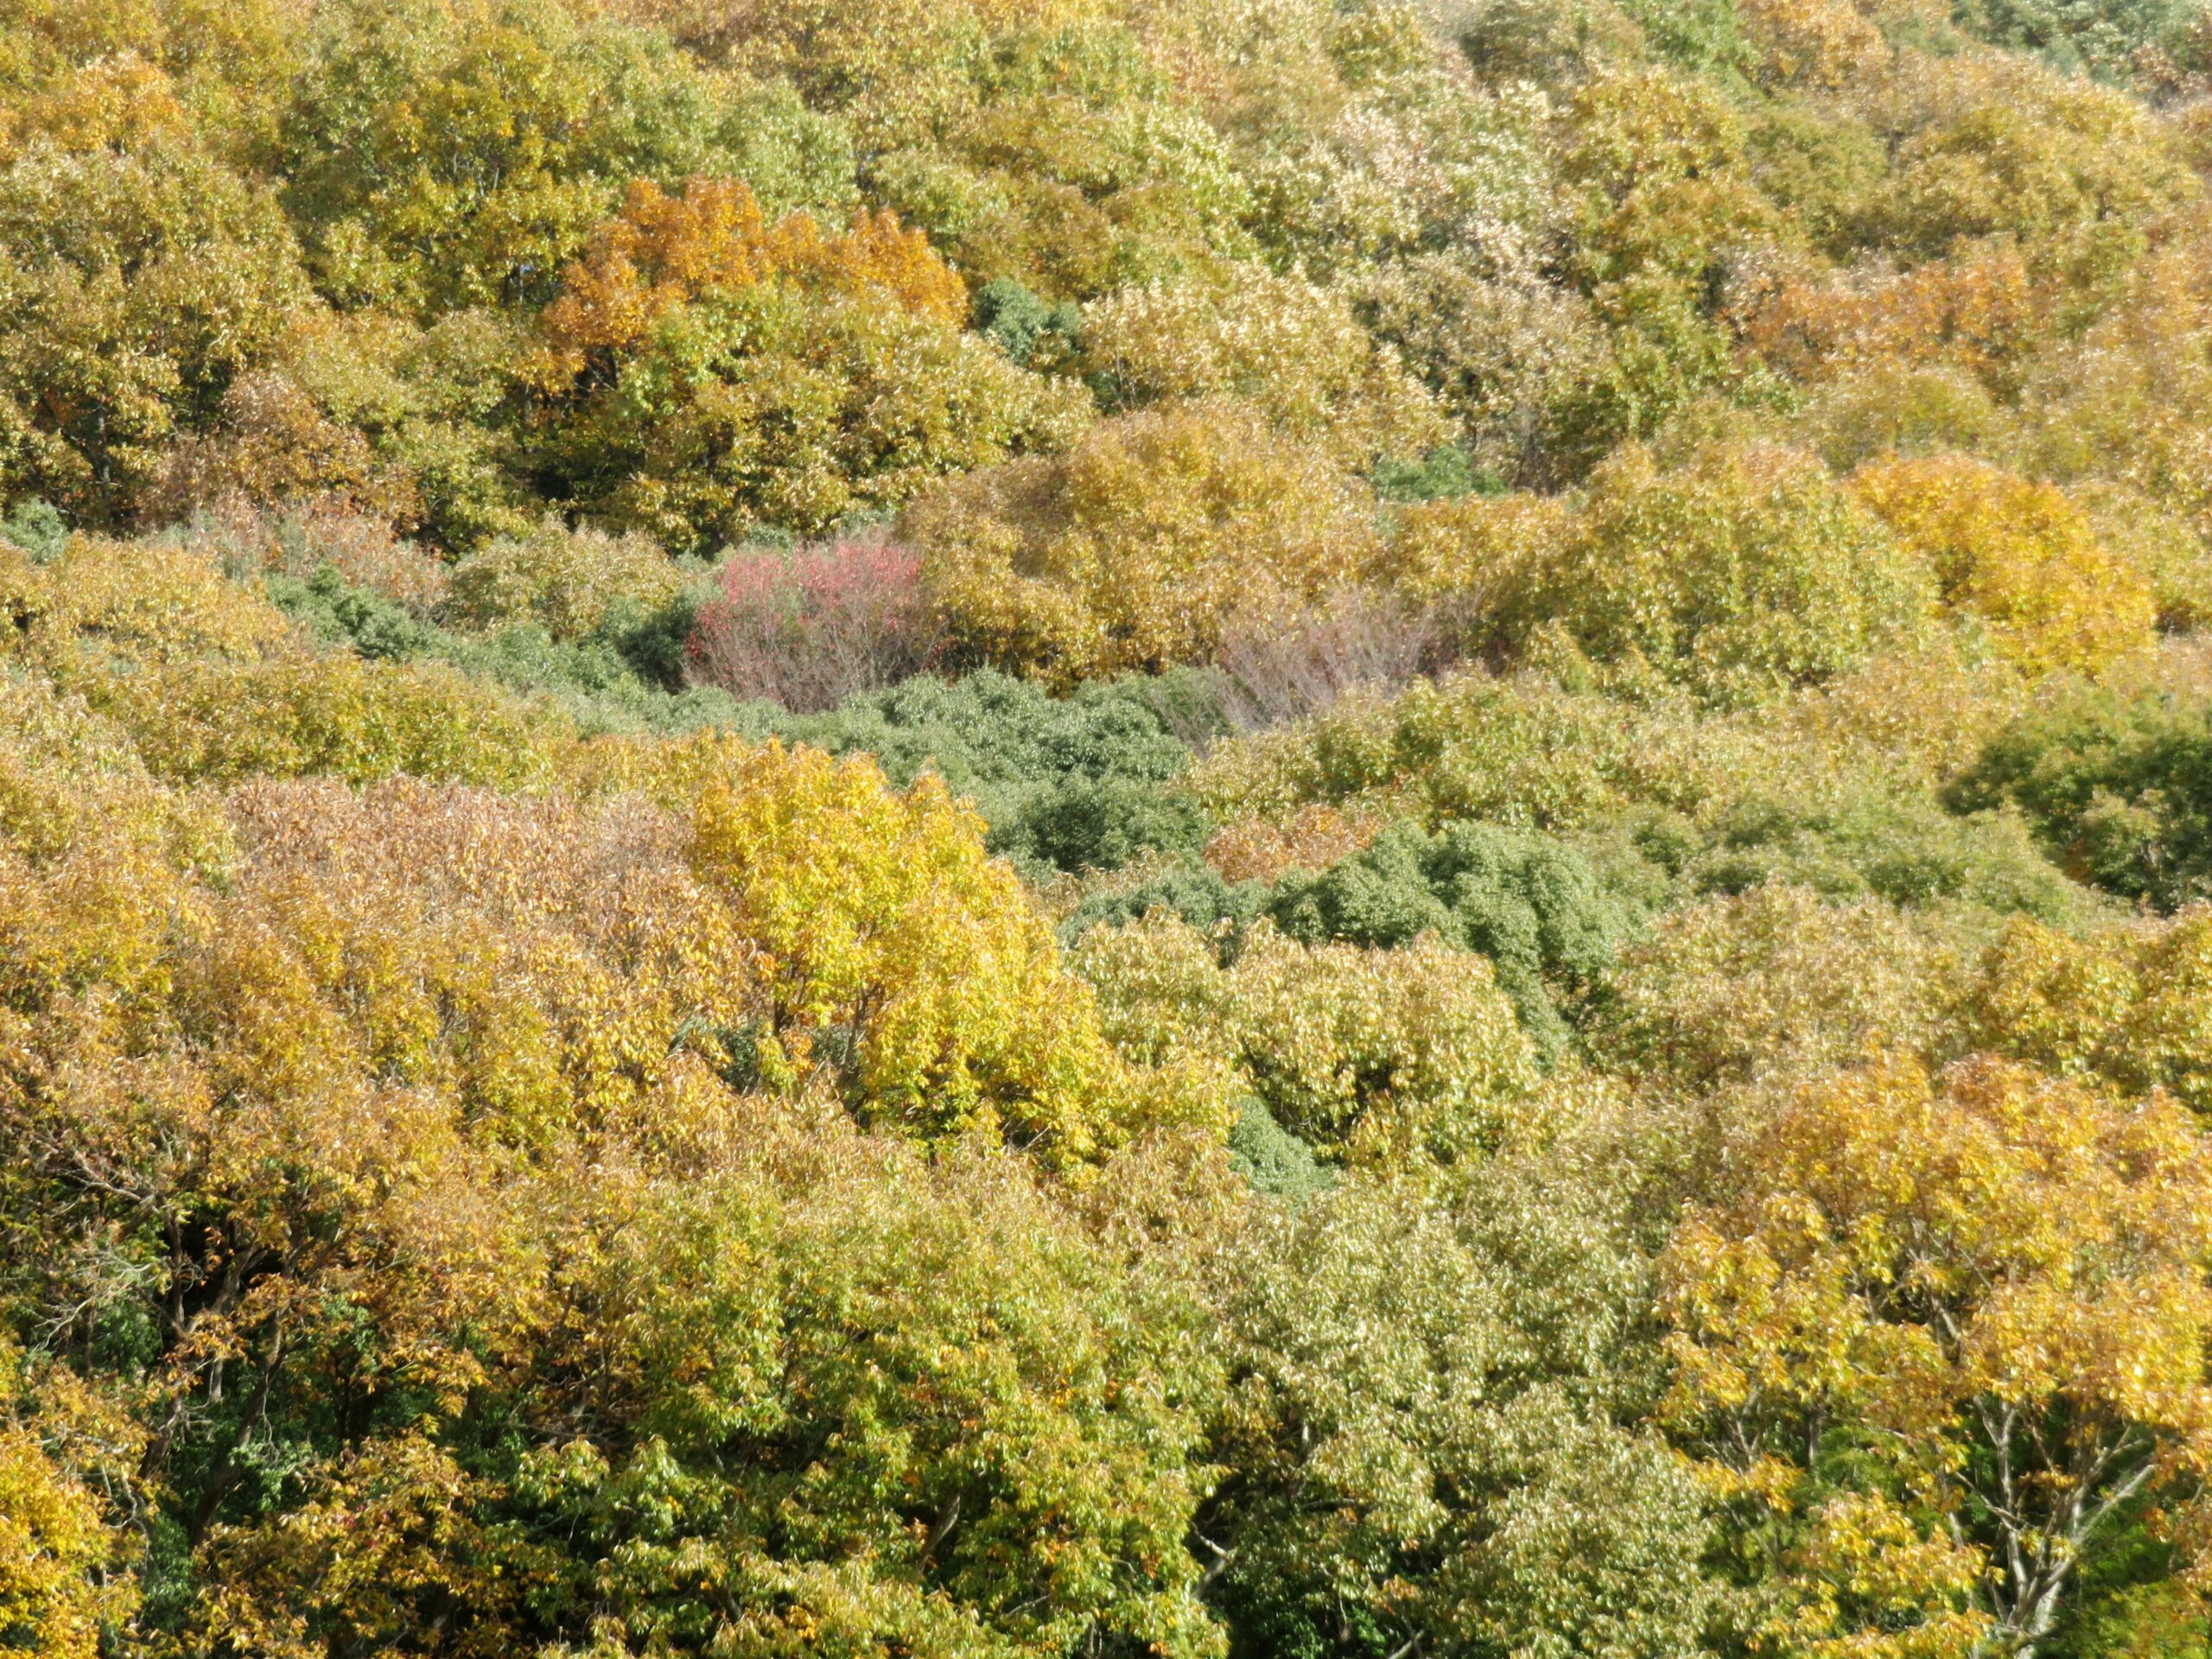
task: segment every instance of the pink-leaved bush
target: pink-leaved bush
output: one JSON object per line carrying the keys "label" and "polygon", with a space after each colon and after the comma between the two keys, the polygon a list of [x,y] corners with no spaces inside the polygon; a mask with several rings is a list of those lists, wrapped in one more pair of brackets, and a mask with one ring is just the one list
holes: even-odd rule
{"label": "pink-leaved bush", "polygon": [[922,588],[918,556],[887,540],[855,540],[778,552],[742,553],[732,557],[718,573],[719,593],[700,608],[686,651],[694,677],[744,698],[768,698],[797,713],[827,710],[855,693],[897,682],[926,667],[936,653],[939,636]]}

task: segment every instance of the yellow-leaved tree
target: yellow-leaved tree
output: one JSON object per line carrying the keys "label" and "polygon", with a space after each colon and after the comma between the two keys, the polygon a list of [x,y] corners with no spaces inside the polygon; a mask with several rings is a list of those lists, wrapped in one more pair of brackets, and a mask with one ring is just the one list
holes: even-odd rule
{"label": "yellow-leaved tree", "polygon": [[2065,1077],[2099,1079],[2133,1093],[2162,1087],[2201,1113],[2212,1109],[2212,907],[2197,905],[2163,924],[2149,923],[2087,938],[2071,937],[2024,918],[2015,918],[1988,952],[1968,1003],[1978,1040]]}
{"label": "yellow-leaved tree", "polygon": [[2212,1520],[2201,1493],[2212,1461],[2212,1157],[2189,1113],[2163,1095],[2133,1104],[2000,1058],[1976,1058],[1936,1076],[1894,1058],[1803,1084],[1740,1147],[1722,1201],[1687,1212],[1662,1262],[1662,1302],[1676,1377],[1662,1411],[1697,1452],[1768,1580],[1756,1621],[1771,1647],[1824,1659],[2035,1654],[2101,1546],[2148,1507],[2188,1585],[2212,1564]]}
{"label": "yellow-leaved tree", "polygon": [[108,1572],[126,1554],[124,1535],[111,1527],[92,1489],[53,1458],[36,1419],[22,1416],[17,1355],[12,1344],[0,1338],[0,1643],[11,1650],[33,1652],[51,1659],[92,1659],[102,1651],[102,1628],[130,1612],[136,1599],[136,1580]]}
{"label": "yellow-leaved tree", "polygon": [[177,780],[225,782],[251,777],[333,774],[359,782],[399,774],[513,785],[543,779],[549,737],[557,739],[563,722],[443,664],[370,662],[351,652],[315,650],[274,604],[226,575],[207,549],[176,543],[121,543],[79,535],[42,566],[0,542],[0,607],[16,624],[0,641],[0,664],[21,664],[117,724],[153,774]]}
{"label": "yellow-leaved tree", "polygon": [[2094,675],[2120,657],[2150,644],[2157,618],[2152,592],[2144,578],[2102,548],[2087,516],[2054,486],[2030,481],[1979,460],[1948,454],[1916,459],[1891,459],[1864,467],[1853,480],[1855,492],[1930,569],[1947,609],[1978,617],[1988,628],[1998,651],[2026,671],[2063,670]]}
{"label": "yellow-leaved tree", "polygon": [[1275,435],[1255,410],[1232,399],[1208,399],[1101,423],[1063,457],[1026,459],[958,480],[912,504],[901,528],[922,555],[925,579],[962,654],[1058,680],[1204,660],[1219,648],[1230,621],[1295,609],[1357,579],[1379,552],[1370,494],[1319,448]]}
{"label": "yellow-leaved tree", "polygon": [[1144,1085],[1120,1063],[1103,1034],[1089,987],[1063,967],[1056,939],[1009,867],[986,855],[981,818],[931,773],[904,791],[891,791],[872,760],[770,745],[740,755],[709,776],[696,805],[694,866],[729,899],[739,931],[762,953],[768,1007],[752,1055],[764,1081],[793,1087],[812,1074],[838,1077],[865,1116],[929,1135],[1000,1128],[1058,1164],[1090,1158],[1125,1134]]}

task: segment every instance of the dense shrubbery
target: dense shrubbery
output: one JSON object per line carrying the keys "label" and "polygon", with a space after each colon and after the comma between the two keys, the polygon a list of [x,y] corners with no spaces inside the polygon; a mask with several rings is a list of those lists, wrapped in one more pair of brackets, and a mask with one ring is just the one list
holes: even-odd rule
{"label": "dense shrubbery", "polygon": [[1471,817],[1578,837],[1629,886],[1685,895],[1740,892],[1780,878],[1840,898],[1872,894],[1904,906],[1956,902],[2061,918],[2079,912],[2082,896],[2038,855],[2024,823],[1999,810],[1957,817],[1940,806],[1910,755],[1885,750],[1899,734],[1886,722],[1868,736],[1821,728],[1847,710],[1801,705],[1781,714],[1808,718],[1810,731],[1768,710],[1722,717],[1667,701],[1639,707],[1541,678],[1470,676],[1344,707],[1304,728],[1219,747],[1193,775],[1191,789],[1224,821],[1320,803],[1406,816],[1429,826]]}
{"label": "dense shrubbery", "polygon": [[1592,658],[1630,658],[1715,702],[1752,700],[1777,688],[1818,682],[1914,641],[1930,602],[1926,583],[1897,547],[1811,458],[1773,451],[1707,449],[1683,471],[1662,474],[1640,450],[1618,456],[1593,480],[1589,505],[1580,520],[1561,527],[1555,543],[1525,549],[1503,608],[1518,632],[1555,626]]}
{"label": "dense shrubbery", "polygon": [[840,753],[867,752],[899,784],[933,771],[956,792],[972,798],[989,825],[989,846],[1027,868],[1116,868],[1145,852],[1196,850],[1209,824],[1198,803],[1169,788],[1188,765],[1191,751],[1170,728],[1180,689],[1172,682],[1122,681],[1087,686],[1070,699],[1052,699],[1033,684],[985,671],[950,683],[926,677],[849,700],[829,715],[774,722],[777,728],[802,741]]}
{"label": "dense shrubbery", "polygon": [[1452,1160],[1496,1147],[1520,1124],[1535,1058],[1485,960],[1427,938],[1396,951],[1335,944],[1300,946],[1263,923],[1246,939],[1230,968],[1218,966],[1214,943],[1172,916],[1159,915],[1131,927],[1090,933],[1076,957],[1081,971],[1098,987],[1103,1020],[1120,1047],[1165,1065],[1197,1065],[1256,1096],[1277,1123],[1319,1150],[1363,1163],[1393,1163],[1411,1153]]}
{"label": "dense shrubbery", "polygon": [[2132,691],[2115,689],[2074,693],[2024,717],[1993,738],[1978,764],[1954,786],[1959,804],[1971,807],[2001,799],[2017,803],[2065,866],[2078,877],[2128,898],[2146,899],[2166,910],[2212,893],[2212,711],[2201,698],[2153,688]]}
{"label": "dense shrubbery", "polygon": [[901,524],[923,554],[925,577],[944,608],[953,649],[976,659],[1065,683],[1084,677],[1204,661],[1218,649],[1231,620],[1257,612],[1287,613],[1361,576],[1377,546],[1370,497],[1319,448],[1274,433],[1252,410],[1232,403],[1206,403],[1103,422],[1062,458],[1022,461],[972,476],[911,507]]}
{"label": "dense shrubbery", "polygon": [[2093,674],[2148,643],[2155,617],[2148,583],[2097,545],[2088,519],[2055,490],[2007,475],[1984,464],[1948,457],[1891,462],[1862,471],[1854,480],[1855,492],[1891,524],[1907,548],[1928,563],[1946,606],[1972,614],[1988,626],[2000,652],[2031,671],[2060,669]]}
{"label": "dense shrubbery", "polygon": [[2212,1610],[2212,680],[2197,633],[2212,617],[2211,30],[2164,3],[1345,0],[0,0],[0,1649],[103,1659],[2202,1659]]}
{"label": "dense shrubbery", "polygon": [[918,561],[911,553],[886,543],[836,545],[781,557],[771,552],[733,557],[717,572],[716,594],[699,608],[685,649],[691,672],[739,697],[767,699],[798,713],[819,713],[855,694],[881,689],[910,677],[927,665],[935,651],[936,633],[918,580]]}
{"label": "dense shrubbery", "polygon": [[1588,988],[1605,971],[1631,919],[1633,907],[1607,890],[1583,857],[1549,836],[1461,823],[1428,837],[1406,829],[1388,832],[1364,850],[1313,876],[1287,874],[1277,884],[1270,912],[1293,937],[1387,946],[1407,944],[1429,933],[1486,957],[1530,1035],[1545,1052],[1556,1052],[1567,1035],[1554,1001]]}

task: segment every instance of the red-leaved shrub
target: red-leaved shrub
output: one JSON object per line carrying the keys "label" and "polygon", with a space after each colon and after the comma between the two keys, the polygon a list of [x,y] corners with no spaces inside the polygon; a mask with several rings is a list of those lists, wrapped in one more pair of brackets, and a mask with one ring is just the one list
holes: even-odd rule
{"label": "red-leaved shrub", "polygon": [[719,594],[701,607],[686,648],[693,676],[742,698],[771,698],[793,712],[821,712],[860,691],[895,683],[929,665],[939,638],[923,593],[918,556],[886,540],[865,540],[804,548],[790,552],[734,555],[719,572]]}

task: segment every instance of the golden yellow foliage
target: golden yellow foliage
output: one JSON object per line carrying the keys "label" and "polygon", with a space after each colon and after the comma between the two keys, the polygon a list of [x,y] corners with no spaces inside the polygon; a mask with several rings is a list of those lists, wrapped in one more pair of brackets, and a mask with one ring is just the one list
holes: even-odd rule
{"label": "golden yellow foliage", "polygon": [[2067,74],[2031,56],[1974,53],[1914,60],[1911,78],[1893,77],[1885,124],[1897,133],[1896,181],[1876,201],[1878,233],[1912,257],[1948,256],[1972,238],[2012,238],[2037,272],[2089,283],[2126,264],[2139,250],[2144,221],[2197,197],[2201,188],[2173,134],[2139,101],[2086,76]]}
{"label": "golden yellow foliage", "polygon": [[1817,380],[1888,365],[1941,365],[2001,386],[2037,342],[2045,323],[2025,261],[2017,249],[2000,245],[1893,273],[1804,276],[1788,280],[1746,309],[1740,321],[1745,340],[1766,362],[1801,379]]}
{"label": "golden yellow foliage", "polygon": [[1586,505],[1553,543],[1523,553],[1503,610],[1510,635],[1525,643],[1546,627],[1561,631],[1593,660],[1648,669],[1714,702],[1751,702],[1862,666],[1886,651],[1912,644],[1923,633],[1931,585],[1875,518],[1840,489],[1813,456],[1770,446],[1711,444],[1671,470],[1640,448],[1620,451],[1596,475]]}
{"label": "golden yellow foliage", "polygon": [[1891,764],[1943,782],[1955,777],[1979,758],[1986,741],[2026,705],[2026,686],[2012,664],[1985,653],[1967,652],[1955,637],[1942,636],[1923,650],[1890,654],[1835,678],[1770,713],[1767,728],[1828,753],[1868,751]]}
{"label": "golden yellow foliage", "polygon": [[[2080,483],[2092,486],[2078,497],[2093,513],[2098,511],[2097,480],[2106,480],[2164,512],[2177,515],[2199,541],[2212,526],[2212,471],[2201,436],[2212,400],[2212,367],[2202,344],[2212,321],[2212,261],[2207,260],[2207,218],[2202,208],[2177,225],[2172,241],[2154,249],[2125,273],[2110,301],[2078,336],[2046,353],[2035,365],[2024,394],[2037,470],[2075,492]],[[2208,602],[2202,577],[2176,593],[2162,556],[2143,565],[2158,588],[2162,608],[2185,619]],[[2139,515],[2125,506],[2118,517],[2129,529]],[[2186,554],[2177,574],[2188,584]]]}
{"label": "golden yellow foliage", "polygon": [[1831,906],[1804,888],[1770,882],[1745,893],[1682,907],[1658,919],[1649,936],[1624,953],[1606,1008],[1600,1051],[1610,1063],[1629,1071],[1666,1077],[1702,1087],[1767,1075],[1810,1072],[1885,1049],[1923,1050],[1941,1030],[1958,964],[1949,953],[1885,903]]}
{"label": "golden yellow foliage", "polygon": [[1084,308],[1081,367],[1129,408],[1225,395],[1243,400],[1294,439],[1318,444],[1350,467],[1364,468],[1380,456],[1417,456],[1444,438],[1446,426],[1428,391],[1360,325],[1344,296],[1305,280],[1248,266],[1230,271],[1216,285],[1162,283],[1128,289]]}
{"label": "golden yellow foliage", "polygon": [[359,781],[398,773],[517,785],[545,778],[563,724],[442,664],[371,664],[349,652],[318,653],[298,637],[288,618],[253,591],[226,580],[206,548],[178,543],[124,543],[79,537],[50,565],[36,567],[10,548],[0,547],[0,605],[10,607],[19,622],[0,652],[41,672],[124,731],[147,767],[161,777],[185,779],[333,773]]}
{"label": "golden yellow foliage", "polygon": [[[1831,1653],[1961,1654],[1982,1639],[2016,1642],[2042,1630],[2082,1547],[2135,1496],[2190,1506],[2212,1456],[2212,1155],[2186,1110],[2166,1096],[2132,1104],[1999,1058],[1974,1058],[1933,1079],[1913,1062],[1894,1058],[1808,1083],[1746,1135],[1719,1206],[1693,1209],[1678,1226],[1662,1271],[1675,1378],[1663,1414],[1704,1446],[1717,1489],[1785,1522],[1795,1503],[1841,1485],[1860,1512],[1814,1511],[1799,1563],[1777,1562],[1779,1586]],[[1824,1432],[1844,1433],[1887,1475],[1859,1478],[1819,1455]],[[1979,1583],[1962,1542],[2005,1564]],[[1857,1554],[1866,1570],[1837,1574]]]}
{"label": "golden yellow foliage", "polygon": [[1442,601],[1472,618],[1490,613],[1508,594],[1530,563],[1548,555],[1572,534],[1575,520],[1572,506],[1562,498],[1516,493],[1501,497],[1474,495],[1423,503],[1404,511],[1382,566],[1393,588],[1421,601]]}
{"label": "golden yellow foliage", "polygon": [[213,431],[178,444],[141,509],[156,522],[181,521],[215,505],[294,506],[311,502],[325,512],[351,508],[405,530],[418,522],[422,505],[412,477],[379,462],[364,434],[329,418],[307,393],[283,374],[264,372],[233,383],[223,397],[221,422]]}
{"label": "golden yellow foliage", "polygon": [[1205,860],[1228,881],[1274,880],[1291,869],[1318,872],[1368,846],[1385,827],[1384,820],[1368,813],[1342,811],[1331,804],[1310,804],[1297,809],[1279,823],[1255,816],[1225,825],[1211,836],[1205,849]]}
{"label": "golden yellow foliage", "polygon": [[1905,546],[1931,571],[1947,608],[1976,617],[1988,627],[1997,649],[2028,673],[2062,670],[2094,675],[2151,643],[2157,616],[2148,582],[2103,549],[2085,515],[2056,488],[2026,480],[1977,460],[1956,454],[1885,461],[1861,469],[1853,480],[1853,493],[1891,526]]}
{"label": "golden yellow foliage", "polygon": [[51,1459],[35,1427],[15,1417],[16,1357],[12,1345],[0,1341],[0,1627],[11,1644],[54,1659],[95,1659],[101,1650],[102,1626],[129,1611],[135,1599],[133,1580],[111,1577],[106,1571],[123,1553],[92,1493]]}
{"label": "golden yellow foliage", "polygon": [[1065,970],[1049,926],[1028,901],[1011,868],[983,853],[982,821],[927,773],[905,792],[890,791],[873,762],[772,745],[741,756],[708,783],[696,807],[696,868],[728,895],[737,929],[762,952],[769,1014],[755,1050],[764,1078],[787,1087],[823,1069],[846,1073],[868,1116],[928,1135],[1001,1131],[1065,1165],[1092,1159],[1130,1130],[1133,1090],[1101,1033],[1088,988]]}
{"label": "golden yellow foliage", "polygon": [[30,143],[42,142],[67,153],[81,154],[105,149],[128,150],[156,143],[189,142],[190,117],[177,98],[172,79],[161,67],[129,51],[93,62],[12,107],[0,108],[0,165],[14,160]]}
{"label": "golden yellow foliage", "polygon": [[1859,6],[1847,0],[1747,0],[1742,12],[1761,79],[1770,83],[1833,90],[1883,67],[1890,53],[1880,29]]}
{"label": "golden yellow foliage", "polygon": [[2197,529],[2170,506],[2149,499],[2128,486],[2092,478],[2069,486],[2068,494],[2090,519],[2097,540],[2126,567],[2139,575],[2150,586],[2162,632],[2177,634],[2202,633],[2212,622],[2212,550]]}
{"label": "golden yellow foliage", "polygon": [[1782,1610],[1770,1616],[1762,1632],[1762,1649],[1787,1653],[1793,1659],[1968,1659],[1985,1649],[1992,1622],[1970,1605],[1974,1592],[1991,1571],[1986,1552],[1975,1546],[1924,1532],[1914,1514],[1880,1493],[1845,1492],[1820,1503],[1806,1516],[1805,1536],[1787,1555]]}
{"label": "golden yellow foliage", "polygon": [[1358,578],[1378,550],[1367,492],[1320,451],[1274,435],[1252,411],[1235,404],[1211,401],[1101,423],[1062,457],[1020,461],[950,483],[908,507],[901,528],[924,556],[924,578],[960,648],[977,658],[1058,680],[1205,659],[1218,645],[1230,619],[1255,620],[1272,605],[1295,607]]}
{"label": "golden yellow foliage", "polygon": [[[464,1651],[505,1652],[554,1595],[565,1630],[603,1629],[610,1605],[645,1626],[692,1581],[618,1545],[628,1524],[601,1497],[677,1463],[721,1484],[683,1520],[688,1550],[730,1560],[749,1586],[797,1580],[861,1536],[906,1551],[842,1617],[904,1630],[925,1614],[974,1649],[979,1613],[909,1592],[929,1551],[900,1519],[922,1481],[968,1480],[978,1563],[1026,1551],[1008,1581],[1050,1586],[1037,1649],[1057,1650],[1141,1573],[1122,1618],[1166,1652],[1202,1659],[1219,1650],[1177,1548],[1194,1501],[1184,1472],[1211,1362],[1175,1287],[1130,1262],[1162,1206],[1230,1203],[1188,1160],[1213,1133],[1080,1212],[1029,1163],[995,1147],[917,1149],[838,1122],[823,1098],[759,1098],[774,1047],[824,1060],[849,1035],[880,1081],[944,1084],[898,1126],[1026,1131],[1048,1160],[1097,1155],[1141,1116],[1169,1116],[1191,1094],[1122,1069],[1008,872],[984,859],[973,821],[935,786],[894,796],[867,763],[701,743],[688,813],[620,792],[594,803],[397,781],[357,791],[334,782],[256,781],[226,798],[232,859],[194,887],[192,916],[159,931],[160,982],[24,987],[0,948],[0,1132],[10,1149],[10,1247],[37,1216],[62,1249],[10,1266],[10,1285],[83,1304],[65,1322],[143,1306],[147,1360],[113,1395],[188,1441],[73,1414],[123,1448],[101,1477],[128,1503],[160,1503],[165,1471],[248,1433],[288,1435],[291,1399],[353,1401],[363,1426],[298,1448],[283,1506],[223,1518],[194,1541],[209,1589],[189,1610],[194,1640],[308,1656],[340,1641],[403,1643],[449,1611]],[[0,1377],[0,1615],[74,1659],[86,1646],[106,1562],[88,1502],[10,1416]],[[787,1544],[737,1547],[720,1523],[737,1502],[792,1502],[779,1459],[727,1458],[731,1435],[767,1433],[811,1448],[814,1530]],[[478,1401],[559,1426],[560,1434],[503,1480],[471,1465],[454,1428]],[[596,1557],[626,1563],[588,1590],[510,1517],[520,1511],[585,1529]],[[853,1104],[880,1118],[914,1101],[855,1093]],[[55,909],[63,930],[98,928],[99,917]],[[780,1014],[844,1025],[775,1027]]]}

